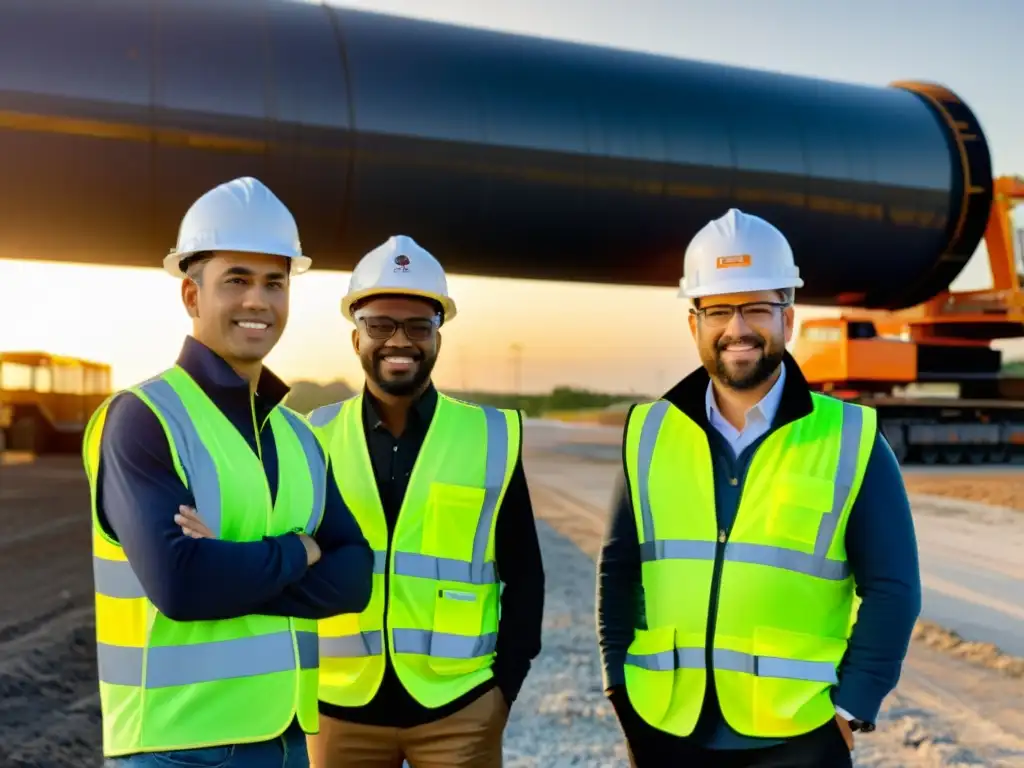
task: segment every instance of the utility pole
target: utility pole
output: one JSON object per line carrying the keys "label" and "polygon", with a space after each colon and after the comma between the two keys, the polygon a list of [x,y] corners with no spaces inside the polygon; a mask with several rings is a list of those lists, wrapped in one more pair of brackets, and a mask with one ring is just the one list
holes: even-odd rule
{"label": "utility pole", "polygon": [[513,343],[510,348],[512,355],[513,377],[513,390],[516,395],[522,395],[521,380],[522,352],[524,347],[519,343]]}

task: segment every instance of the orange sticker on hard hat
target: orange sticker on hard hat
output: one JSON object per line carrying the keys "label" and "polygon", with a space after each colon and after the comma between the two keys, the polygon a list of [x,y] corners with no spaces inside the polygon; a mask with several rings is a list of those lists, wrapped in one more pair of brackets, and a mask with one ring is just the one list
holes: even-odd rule
{"label": "orange sticker on hard hat", "polygon": [[751,257],[748,253],[729,256],[721,256],[716,259],[716,269],[722,269],[740,267],[749,267],[751,264]]}

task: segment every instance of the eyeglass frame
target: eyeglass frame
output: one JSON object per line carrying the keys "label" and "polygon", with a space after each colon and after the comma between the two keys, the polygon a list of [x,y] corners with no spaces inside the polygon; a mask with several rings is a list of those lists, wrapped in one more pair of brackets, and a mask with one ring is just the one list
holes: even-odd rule
{"label": "eyeglass frame", "polygon": [[[435,314],[430,317],[412,317],[401,320],[385,315],[367,314],[369,315],[356,315],[355,320],[363,323],[363,327],[369,337],[375,341],[388,341],[394,337],[400,328],[409,341],[427,341],[435,335],[440,326],[441,314]],[[386,337],[375,336],[370,332],[366,323],[367,319],[377,319],[386,320],[395,324],[394,330]],[[410,322],[421,322],[424,321],[429,322],[433,331],[426,337],[422,339],[413,339],[409,334],[406,324]]]}
{"label": "eyeglass frame", "polygon": [[720,326],[713,327],[723,327],[733,320],[738,310],[744,321],[749,323],[744,312],[746,308],[754,306],[770,306],[773,311],[773,316],[776,309],[783,310],[789,307],[793,306],[793,302],[785,301],[781,302],[763,301],[756,301],[754,302],[747,302],[740,304],[716,304],[708,307],[690,308],[689,313],[696,316],[705,322],[709,322],[705,311],[709,309],[723,309],[727,308],[731,311],[729,315]]}

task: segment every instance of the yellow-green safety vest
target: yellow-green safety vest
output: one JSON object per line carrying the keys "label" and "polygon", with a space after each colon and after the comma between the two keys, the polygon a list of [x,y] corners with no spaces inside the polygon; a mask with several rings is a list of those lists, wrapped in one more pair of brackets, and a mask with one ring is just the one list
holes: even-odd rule
{"label": "yellow-green safety vest", "polygon": [[[108,756],[264,741],[280,735],[296,717],[305,732],[316,733],[319,725],[317,706],[318,647],[315,620],[259,615],[222,620],[175,621],[160,612],[147,597],[121,546],[101,528],[96,507],[96,490],[105,418],[115,394],[99,407],[86,426],[82,455],[91,490],[97,646],[104,754]],[[178,476],[194,495],[197,512],[218,539],[245,542],[295,531],[314,533],[322,518],[326,491],[326,462],[321,446],[303,416],[281,405],[269,414],[280,470],[276,501],[272,504],[263,465],[245,439],[186,372],[177,366],[129,390],[156,414],[166,435]]]}
{"label": "yellow-green safety vest", "polygon": [[499,613],[499,583],[494,557],[494,541],[498,513],[521,447],[521,422],[518,412],[462,402],[439,393],[436,408],[410,478],[389,549],[386,523],[365,438],[362,416],[362,394],[315,410],[308,417],[326,447],[340,492],[375,554],[372,596],[363,613],[335,616],[319,622],[321,668],[319,695],[324,702],[351,707],[366,705],[375,695],[384,674],[385,593],[387,597],[387,652],[400,680],[413,698],[429,709],[442,706],[492,677]]}
{"label": "yellow-green safety vest", "polygon": [[[634,406],[626,422],[625,467],[640,544],[646,627],[636,629],[624,665],[627,695],[640,716],[652,726],[680,737],[692,733],[705,695],[707,663],[711,665],[723,717],[738,733],[755,737],[788,737],[808,732],[835,716],[830,695],[853,623],[855,590],[845,551],[845,529],[874,441],[877,423],[875,410],[812,392],[813,412],[772,432],[756,450],[744,482],[732,531],[717,530],[713,468],[707,436],[701,427],[666,400]],[[717,589],[718,601],[712,649],[706,649],[711,596]],[[715,558],[721,559],[719,582],[715,585]]]}

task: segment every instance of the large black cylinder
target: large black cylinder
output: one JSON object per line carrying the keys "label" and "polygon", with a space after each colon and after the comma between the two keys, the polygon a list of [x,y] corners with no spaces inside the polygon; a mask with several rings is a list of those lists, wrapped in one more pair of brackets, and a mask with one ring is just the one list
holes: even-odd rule
{"label": "large black cylinder", "polygon": [[195,198],[217,183],[245,174],[264,180],[293,209],[314,268],[350,269],[363,253],[396,232],[414,236],[453,273],[646,285],[677,285],[686,244],[700,227],[733,206],[767,217],[789,236],[806,283],[797,300],[814,304],[898,308],[914,305],[949,286],[982,238],[992,194],[990,155],[976,118],[956,96],[940,86],[865,87],[451,26],[283,0],[6,0],[0,14],[0,257],[156,266],[174,242],[180,217]]}

